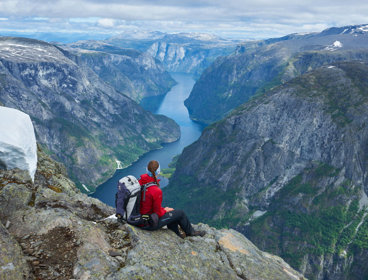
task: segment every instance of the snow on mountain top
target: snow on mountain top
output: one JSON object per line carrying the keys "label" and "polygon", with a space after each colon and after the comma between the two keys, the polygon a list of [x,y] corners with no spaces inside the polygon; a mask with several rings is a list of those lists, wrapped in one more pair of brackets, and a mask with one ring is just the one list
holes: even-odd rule
{"label": "snow on mountain top", "polygon": [[65,63],[71,63],[71,61],[65,57],[63,53],[59,49],[52,45],[44,42],[39,41],[20,38],[8,38],[4,37],[0,39],[0,58],[2,59],[15,61],[20,62],[36,62],[47,61]]}
{"label": "snow on mountain top", "polygon": [[366,34],[368,31],[368,24],[361,24],[359,25],[354,25],[339,27],[332,27],[324,30],[319,34],[326,35],[351,35],[355,36],[357,34]]}
{"label": "snow on mountain top", "polygon": [[172,37],[179,38],[183,38],[201,41],[227,41],[213,34],[205,33],[198,33],[194,32],[188,33],[181,32],[175,33],[165,33],[154,31],[140,31],[134,30],[132,31],[126,31],[116,36],[114,36],[106,41],[123,40],[160,40],[165,38],[167,39]]}
{"label": "snow on mountain top", "polygon": [[164,33],[157,31],[148,31],[136,30],[133,30],[129,31],[125,31],[122,33],[118,35],[112,37],[107,41],[116,40],[122,40],[126,39],[133,40],[154,40],[159,39],[165,36],[165,33]]}
{"label": "snow on mountain top", "polygon": [[33,125],[29,116],[21,111],[15,109],[4,107],[0,107],[0,168],[11,169],[18,168],[22,170],[27,170],[33,181],[37,166],[37,148],[35,135]]}
{"label": "snow on mountain top", "polygon": [[197,40],[206,41],[219,40],[220,38],[212,34],[204,33],[179,33],[176,35],[182,35],[184,37],[191,38]]}
{"label": "snow on mountain top", "polygon": [[368,32],[368,25],[363,25],[365,26],[361,26],[356,29],[364,32]]}
{"label": "snow on mountain top", "polygon": [[103,41],[91,40],[82,40],[69,44],[70,45],[74,47],[81,46],[94,46],[92,47],[101,46],[109,46],[109,44]]}
{"label": "snow on mountain top", "polygon": [[361,34],[367,32],[368,32],[368,25],[365,24],[363,25],[348,26],[344,27],[344,30],[339,34]]}

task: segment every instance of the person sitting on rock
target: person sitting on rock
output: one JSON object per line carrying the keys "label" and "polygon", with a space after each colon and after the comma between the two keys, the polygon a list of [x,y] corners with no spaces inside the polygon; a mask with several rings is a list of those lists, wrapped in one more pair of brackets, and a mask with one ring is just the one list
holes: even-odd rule
{"label": "person sitting on rock", "polygon": [[[140,185],[142,186],[149,183],[155,183],[146,189],[145,195],[145,199],[141,199],[140,209],[140,213],[143,215],[147,214],[151,215],[157,214],[158,218],[157,226],[144,227],[148,230],[155,230],[161,228],[166,225],[171,230],[175,232],[179,237],[183,238],[186,237],[182,235],[179,230],[179,225],[184,232],[186,236],[199,236],[203,237],[206,232],[204,231],[196,231],[192,226],[184,211],[171,208],[167,207],[163,208],[162,205],[162,191],[160,188],[159,179],[157,179],[157,176],[160,172],[160,166],[158,161],[153,160],[148,163],[147,170],[149,174],[142,174],[139,180]],[[142,195],[143,198],[143,192]]]}

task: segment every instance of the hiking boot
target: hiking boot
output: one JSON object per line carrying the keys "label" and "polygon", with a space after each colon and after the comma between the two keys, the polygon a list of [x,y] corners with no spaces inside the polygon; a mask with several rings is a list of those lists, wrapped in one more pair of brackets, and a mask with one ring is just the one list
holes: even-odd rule
{"label": "hiking boot", "polygon": [[198,236],[203,237],[206,233],[206,231],[200,230],[202,231],[198,231],[194,230],[189,236]]}

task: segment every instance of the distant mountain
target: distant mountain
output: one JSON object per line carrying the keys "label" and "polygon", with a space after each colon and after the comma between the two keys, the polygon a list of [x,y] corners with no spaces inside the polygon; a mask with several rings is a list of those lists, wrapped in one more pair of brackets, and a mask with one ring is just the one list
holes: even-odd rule
{"label": "distant mountain", "polygon": [[128,51],[125,49],[133,49],[144,53],[154,58],[161,63],[167,71],[174,72],[182,72],[191,73],[198,77],[202,72],[206,68],[219,56],[227,55],[234,51],[239,42],[220,38],[214,35],[197,33],[187,33],[169,34],[158,32],[126,32],[117,36],[112,37],[104,41],[87,41],[77,42],[71,46],[78,46],[82,48],[98,50],[116,54],[121,49]]}
{"label": "distant mountain", "polygon": [[165,70],[162,65],[149,55],[136,50],[117,47],[108,44],[101,41],[83,41],[71,44],[66,49],[73,54],[79,65],[83,65],[91,69],[104,81],[119,91],[130,97],[138,103],[143,99],[147,97],[158,96],[162,96],[166,94],[175,83],[175,82]]}
{"label": "distant mountain", "polygon": [[[0,37],[0,100],[5,106],[19,109],[30,115],[35,127],[37,139],[48,151],[65,164],[71,177],[83,190],[82,183],[91,189],[109,177],[114,171],[116,166],[115,159],[122,161],[125,166],[130,164],[145,152],[159,147],[160,143],[176,141],[180,134],[179,128],[175,122],[163,116],[157,116],[145,111],[132,100],[103,81],[89,66],[86,60],[59,47],[40,41],[21,38]],[[113,63],[108,55],[105,59],[106,65]],[[98,53],[96,60],[100,62],[103,56]]]}
{"label": "distant mountain", "polygon": [[30,38],[45,41],[51,43],[65,43],[65,44],[74,42],[82,40],[103,40],[111,36],[111,35],[104,34],[95,32],[91,32],[87,34],[85,33],[75,32],[51,31],[52,32],[34,31],[35,32],[29,31],[9,30],[5,31],[3,30],[0,34],[1,36],[16,37]]}
{"label": "distant mountain", "polygon": [[263,93],[273,87],[281,84],[299,75],[323,65],[327,65],[335,61],[344,61],[355,60],[368,61],[368,25],[358,25],[338,28],[331,28],[318,33],[313,33],[301,35],[293,34],[280,38],[245,43],[239,46],[235,52],[228,56],[217,59],[210,67],[206,69],[201,77],[197,82],[185,104],[188,108],[192,119],[208,124],[221,119],[238,106],[249,100],[252,96]]}
{"label": "distant mountain", "polygon": [[269,91],[240,106],[224,119],[206,128],[199,140],[184,150],[177,163],[175,172],[171,178],[169,186],[164,189],[165,205],[185,210],[193,220],[209,223],[218,227],[230,226],[241,231],[260,248],[280,256],[310,279],[367,279],[368,275],[368,180],[368,64],[360,62],[341,62],[318,68]]}

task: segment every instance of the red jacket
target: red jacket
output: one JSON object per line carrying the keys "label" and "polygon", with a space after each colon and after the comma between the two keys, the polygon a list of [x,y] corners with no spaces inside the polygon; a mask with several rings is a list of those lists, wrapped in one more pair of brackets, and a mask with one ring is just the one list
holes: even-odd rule
{"label": "red jacket", "polygon": [[[157,217],[162,217],[166,212],[166,210],[161,206],[162,202],[162,191],[158,186],[154,185],[146,189],[146,192],[145,201],[143,201],[143,191],[141,195],[140,212],[142,214],[150,214],[155,213],[159,216]],[[148,183],[153,182],[154,182],[154,178],[149,176],[148,174],[142,174],[140,180],[139,178],[139,182],[141,186]]]}

